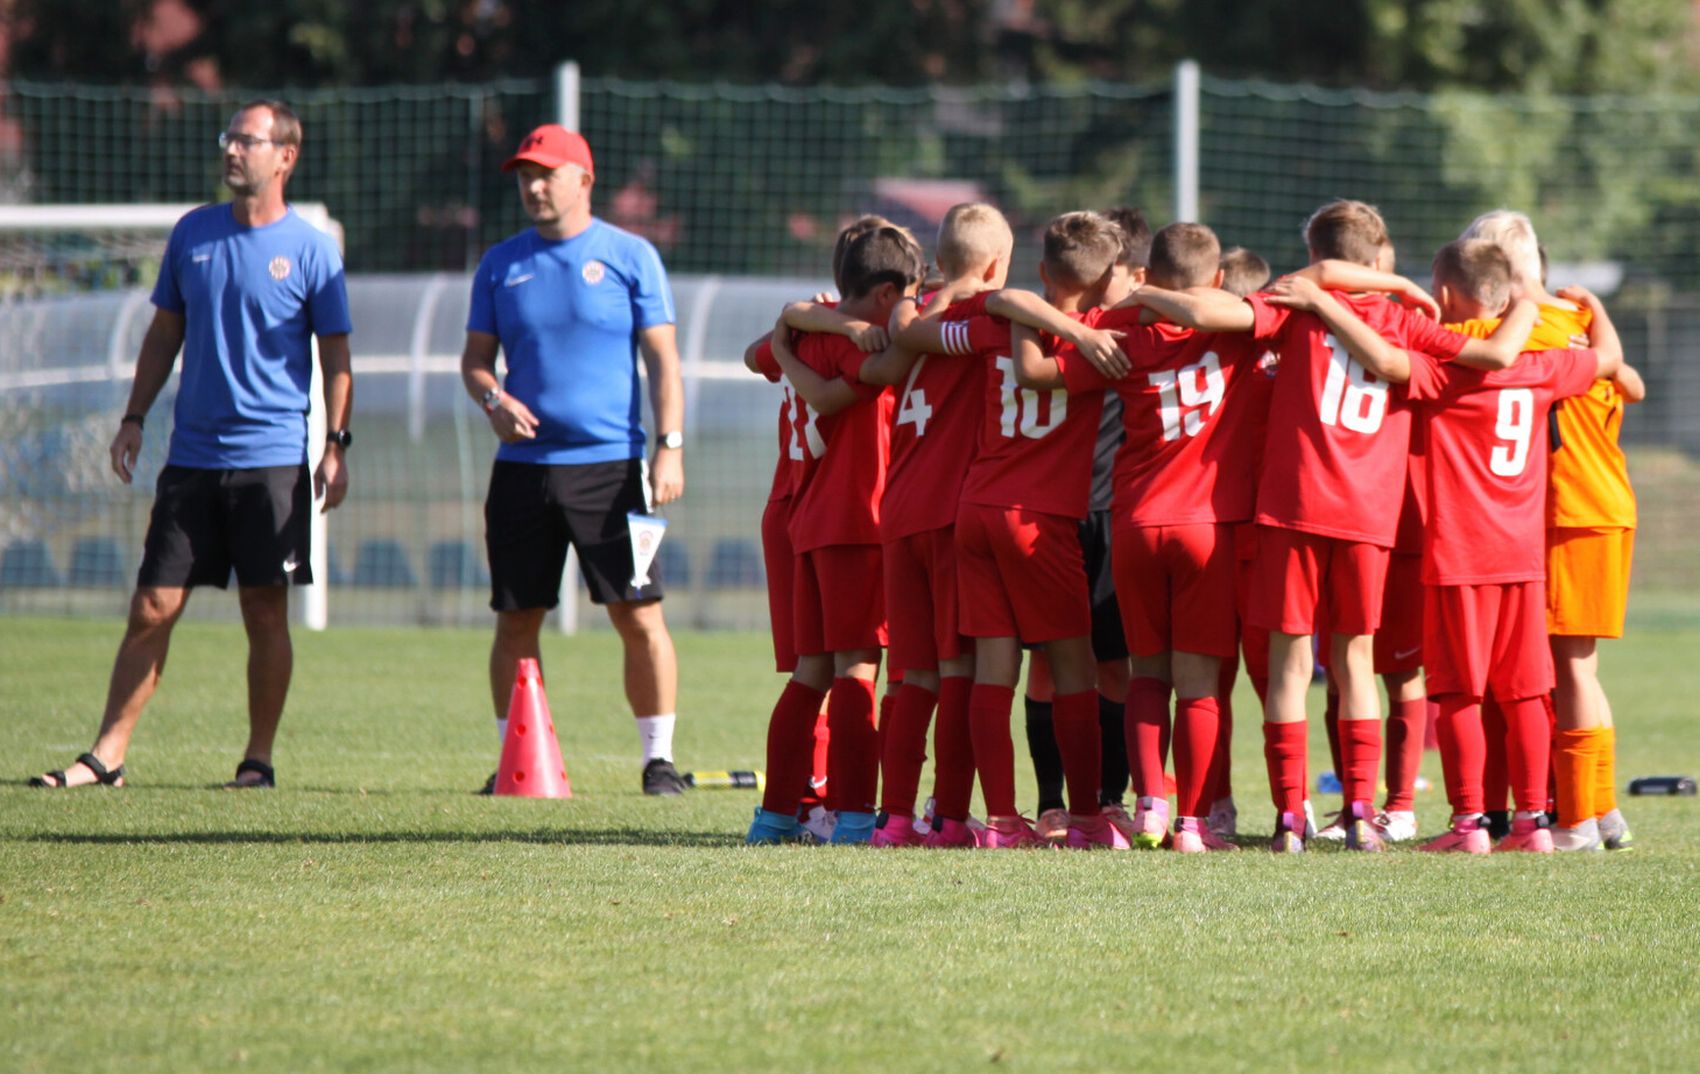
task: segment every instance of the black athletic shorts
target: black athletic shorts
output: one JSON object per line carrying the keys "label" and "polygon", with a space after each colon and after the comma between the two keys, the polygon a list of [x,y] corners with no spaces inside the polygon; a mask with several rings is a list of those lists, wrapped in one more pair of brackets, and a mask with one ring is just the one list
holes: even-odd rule
{"label": "black athletic shorts", "polygon": [[309,471],[305,465],[219,470],[166,466],[160,474],[138,579],[139,587],[226,587],[233,568],[239,586],[306,585],[313,581],[309,559],[312,501]]}
{"label": "black athletic shorts", "polygon": [[487,552],[492,576],[492,609],[497,612],[556,607],[569,544],[577,551],[580,567],[592,601],[598,604],[655,599],[663,596],[658,563],[649,568],[651,583],[639,589],[631,586],[634,570],[627,512],[648,513],[643,460],[637,459],[588,464],[552,465],[495,461],[485,508]]}
{"label": "black athletic shorts", "polygon": [[1087,575],[1092,615],[1092,646],[1097,662],[1125,659],[1129,654],[1117,600],[1111,562],[1111,530],[1110,511],[1091,511],[1080,525],[1080,537]]}

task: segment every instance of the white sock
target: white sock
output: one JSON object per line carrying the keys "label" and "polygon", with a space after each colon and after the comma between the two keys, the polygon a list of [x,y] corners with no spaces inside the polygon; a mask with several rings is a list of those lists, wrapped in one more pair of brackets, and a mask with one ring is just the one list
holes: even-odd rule
{"label": "white sock", "polygon": [[496,726],[498,734],[499,743],[505,743],[507,733],[508,719],[504,717],[496,719]]}
{"label": "white sock", "polygon": [[635,718],[642,748],[644,764],[656,759],[672,761],[672,738],[677,715],[671,713],[667,714]]}

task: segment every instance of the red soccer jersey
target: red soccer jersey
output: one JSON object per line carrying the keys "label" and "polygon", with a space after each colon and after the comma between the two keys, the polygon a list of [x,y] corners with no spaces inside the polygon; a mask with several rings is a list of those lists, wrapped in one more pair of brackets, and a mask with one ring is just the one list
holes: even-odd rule
{"label": "red soccer jersey", "polygon": [[984,314],[984,293],[955,303],[941,314],[948,353],[918,357],[897,397],[886,491],[881,507],[881,539],[889,541],[953,524],[965,476],[979,441],[980,413],[978,403],[984,392],[985,366],[977,352],[1008,346],[1008,330]]}
{"label": "red soccer jersey", "polygon": [[[1259,294],[1246,299],[1255,313],[1254,335],[1275,340],[1280,362],[1271,402],[1255,519],[1259,523],[1390,548],[1394,543],[1406,482],[1411,422],[1403,391],[1395,391],[1356,362],[1316,315],[1271,305]],[[1409,351],[1422,352],[1447,360],[1457,357],[1468,340],[1381,296],[1358,296],[1336,293],[1335,297],[1386,340]]]}
{"label": "red soccer jersey", "polygon": [[767,503],[790,499],[796,476],[793,471],[801,460],[801,448],[795,438],[794,431],[801,403],[789,383],[784,381],[782,372],[773,354],[770,340],[763,340],[756,353],[758,372],[771,382],[779,383],[783,393],[778,415],[778,439],[779,451],[769,497]]}
{"label": "red soccer jersey", "polygon": [[1443,363],[1422,352],[1413,352],[1408,397],[1419,407],[1428,432],[1428,453],[1424,469],[1428,518],[1424,539],[1423,582],[1432,585],[1504,584],[1542,579],[1546,568],[1545,498],[1547,491],[1546,418],[1555,400],[1587,392],[1593,383],[1598,358],[1593,350],[1573,349],[1523,353],[1511,368],[1490,373]]}
{"label": "red soccer jersey", "polygon": [[[1090,496],[1091,464],[1103,403],[1102,389],[1074,395],[1064,389],[1046,390],[1021,389],[1017,383],[1006,321],[994,320],[1005,329],[1000,345],[980,350],[985,376],[984,404],[979,449],[963,483],[962,502],[994,507],[1019,508],[1079,519],[1086,517]],[[1093,326],[1103,311],[1098,308],[1068,315]],[[1044,343],[1053,348],[1055,342],[1045,336]]]}
{"label": "red soccer jersey", "polygon": [[1072,347],[1064,348],[1056,357],[1070,394],[1112,386],[1123,402],[1122,420],[1126,435],[1115,462],[1112,516],[1117,525],[1162,526],[1248,521],[1255,492],[1255,457],[1261,450],[1262,424],[1250,419],[1262,347],[1244,333],[1206,334],[1167,323],[1140,325],[1140,309],[1106,311],[1096,327],[1126,332],[1119,343],[1134,367],[1127,376],[1110,382]]}
{"label": "red soccer jersey", "polygon": [[854,378],[866,355],[844,336],[828,333],[811,333],[800,336],[795,347],[798,359],[825,379],[843,378],[855,387],[859,400],[835,415],[823,417],[805,404],[797,405],[791,431],[802,458],[796,465],[790,531],[794,550],[799,553],[831,545],[880,544],[879,505],[884,491],[889,449],[892,393],[879,385],[863,385]]}

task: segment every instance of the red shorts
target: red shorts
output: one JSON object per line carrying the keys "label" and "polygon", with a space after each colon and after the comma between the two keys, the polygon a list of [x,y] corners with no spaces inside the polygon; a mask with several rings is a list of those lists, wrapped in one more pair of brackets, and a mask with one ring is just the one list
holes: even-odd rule
{"label": "red shorts", "polygon": [[960,506],[956,527],[961,631],[971,637],[1013,637],[1034,644],[1091,634],[1091,609],[1077,519],[1014,508],[998,508],[965,503]]}
{"label": "red shorts", "polygon": [[954,526],[945,526],[883,543],[885,599],[890,639],[889,666],[898,670],[935,670],[940,660],[954,659],[966,652],[959,629],[957,571]]}
{"label": "red shorts", "polygon": [[1544,582],[1426,587],[1424,658],[1428,695],[1461,694],[1481,698],[1491,689],[1492,696],[1503,703],[1543,695],[1551,691],[1556,679],[1545,628],[1546,603]]}
{"label": "red shorts", "polygon": [[788,531],[790,500],[769,501],[764,511],[761,522],[761,533],[776,670],[784,674],[794,671],[797,664],[793,626],[793,585],[794,557]]}
{"label": "red shorts", "polygon": [[1280,527],[1259,526],[1257,555],[1248,604],[1248,621],[1269,630],[1296,635],[1316,634],[1320,612],[1333,632],[1349,635],[1373,634],[1379,623],[1389,549]]}
{"label": "red shorts", "polygon": [[1421,577],[1422,556],[1418,554],[1394,554],[1390,556],[1382,604],[1380,623],[1374,638],[1374,671],[1378,674],[1410,673],[1422,667],[1423,628],[1425,595]]}
{"label": "red shorts", "polygon": [[1269,631],[1265,628],[1252,625],[1247,619],[1251,588],[1255,577],[1258,525],[1246,521],[1235,526],[1236,570],[1236,609],[1239,617],[1244,668],[1249,679],[1255,682],[1267,682],[1269,678]]}
{"label": "red shorts", "polygon": [[882,577],[882,553],[877,545],[835,545],[800,553],[794,557],[794,643],[797,654],[804,655],[883,647],[886,639]]}
{"label": "red shorts", "polygon": [[1130,652],[1140,656],[1155,656],[1171,650],[1231,659],[1237,643],[1235,595],[1236,559],[1232,525],[1210,523],[1179,526],[1119,526],[1114,529],[1112,562],[1118,600]]}

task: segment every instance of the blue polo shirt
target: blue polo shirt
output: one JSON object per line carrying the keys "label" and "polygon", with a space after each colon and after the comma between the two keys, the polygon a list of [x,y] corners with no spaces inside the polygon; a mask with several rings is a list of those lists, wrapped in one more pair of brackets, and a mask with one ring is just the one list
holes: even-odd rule
{"label": "blue polo shirt", "polygon": [[676,321],[670,289],[659,255],[648,241],[594,218],[586,231],[566,240],[549,240],[530,229],[488,250],[473,279],[467,330],[497,336],[508,364],[504,390],[526,405],[539,420],[535,440],[499,446],[497,459],[540,464],[582,464],[641,458],[644,453],[637,341],[641,330]]}
{"label": "blue polo shirt", "polygon": [[350,333],[351,328],[342,258],[334,241],[290,209],[283,219],[259,228],[238,224],[230,203],[205,206],[183,216],[170,235],[152,301],[157,308],[185,315],[182,369],[167,462],[200,470],[299,465],[307,459],[306,426],[311,378],[312,336]]}

